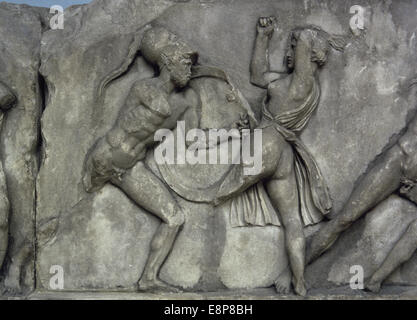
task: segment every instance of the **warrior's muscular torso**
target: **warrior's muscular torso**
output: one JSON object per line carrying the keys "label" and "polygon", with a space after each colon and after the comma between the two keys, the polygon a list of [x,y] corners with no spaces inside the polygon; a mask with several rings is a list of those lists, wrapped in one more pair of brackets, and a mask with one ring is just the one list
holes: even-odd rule
{"label": "warrior's muscular torso", "polygon": [[104,146],[105,152],[100,152],[93,156],[93,165],[96,173],[111,178],[107,173],[118,171],[123,171],[132,167],[139,161],[144,159],[146,154],[147,148],[154,143],[154,135],[157,130],[163,128],[170,129],[174,128],[179,117],[191,113],[195,106],[197,99],[196,95],[193,90],[175,91],[169,95],[155,85],[155,78],[152,79],[139,81],[134,84],[131,89],[125,103],[121,109],[117,121],[111,130],[99,141],[99,145]]}
{"label": "warrior's muscular torso", "polygon": [[170,106],[168,102],[168,96],[158,89],[148,81],[141,81],[133,85],[125,104],[122,108],[114,127],[106,135],[107,142],[112,146],[112,159],[113,163],[116,167],[126,169],[131,167],[139,160],[145,158],[146,146],[152,142],[154,134],[172,114]]}

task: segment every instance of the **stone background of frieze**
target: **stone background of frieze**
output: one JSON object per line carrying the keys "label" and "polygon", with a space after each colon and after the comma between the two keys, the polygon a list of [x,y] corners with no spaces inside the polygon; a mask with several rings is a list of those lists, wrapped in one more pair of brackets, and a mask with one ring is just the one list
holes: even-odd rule
{"label": "stone background of frieze", "polygon": [[[415,89],[407,86],[416,73],[417,2],[413,1],[339,1],[241,0],[237,1],[97,0],[87,5],[74,7],[65,11],[65,30],[45,30],[40,40],[41,22],[47,21],[45,11],[32,18],[20,15],[12,21],[32,21],[38,34],[29,36],[35,43],[23,43],[22,48],[33,53],[22,58],[12,54],[13,59],[33,69],[32,77],[13,87],[22,102],[31,85],[37,88],[31,97],[36,110],[30,115],[36,120],[41,110],[42,90],[45,102],[40,124],[41,146],[36,151],[38,126],[28,122],[28,131],[21,131],[16,124],[2,125],[2,155],[7,177],[8,170],[22,170],[11,166],[21,154],[12,150],[12,135],[24,134],[24,146],[41,159],[36,184],[36,205],[29,215],[33,217],[36,209],[37,271],[37,287],[48,289],[51,265],[63,265],[65,273],[65,288],[77,290],[104,289],[134,289],[147,257],[152,236],[159,223],[157,219],[137,207],[117,188],[110,186],[95,194],[86,194],[81,183],[83,161],[90,146],[112,126],[133,82],[141,78],[152,77],[152,71],[139,56],[127,72],[108,86],[103,100],[96,101],[94,94],[101,79],[123,63],[134,36],[140,36],[145,26],[151,22],[166,27],[188,42],[200,53],[200,63],[222,67],[231,77],[258,115],[265,91],[249,84],[249,67],[255,36],[257,18],[274,14],[278,19],[278,27],[271,41],[270,52],[272,70],[283,71],[283,56],[289,31],[296,26],[314,23],[327,31],[348,36],[348,45],[343,53],[333,51],[319,76],[322,94],[320,105],[302,134],[302,139],[316,159],[328,183],[334,204],[333,216],[337,213],[353,189],[356,180],[365,173],[370,162],[398,137],[415,111]],[[283,230],[276,227],[230,228],[227,203],[219,208],[178,199],[186,212],[186,224],[161,272],[161,279],[186,289],[212,291],[225,289],[269,287],[287,264],[284,246]],[[354,264],[373,265],[369,254],[374,249],[379,255],[377,261],[389,251],[390,240],[383,249],[363,246],[361,240],[369,232],[380,243],[384,228],[391,224],[391,210],[406,211],[403,223],[411,216],[417,216],[417,209],[403,200],[391,198],[368,217],[358,222],[332,250],[307,269],[308,282],[315,287],[347,284],[349,276],[341,265],[353,248],[358,251]],[[358,36],[353,36],[349,28],[349,8],[357,4],[366,8],[365,30]],[[391,278],[394,282],[417,284],[413,270],[412,266],[406,266]],[[0,33],[10,41],[17,35],[1,24]],[[11,179],[11,201],[22,190]],[[25,109],[17,107],[8,118],[24,119],[18,113]],[[9,84],[14,75],[8,70],[1,79]],[[18,6],[0,6],[1,11],[14,12]],[[400,222],[397,229],[392,229],[393,240],[404,227]],[[27,195],[23,199],[34,204],[34,195]],[[383,220],[382,224],[372,225],[375,216]],[[39,90],[38,73],[45,88]],[[30,192],[34,193],[34,186],[28,185]],[[12,211],[21,210],[16,204]],[[25,177],[15,181],[29,181]]]}

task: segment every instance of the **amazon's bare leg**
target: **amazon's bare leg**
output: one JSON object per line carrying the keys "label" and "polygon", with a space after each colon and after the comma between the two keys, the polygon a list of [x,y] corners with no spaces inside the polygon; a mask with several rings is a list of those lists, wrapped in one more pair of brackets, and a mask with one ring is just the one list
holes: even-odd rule
{"label": "amazon's bare leg", "polygon": [[294,158],[293,149],[276,129],[273,126],[263,129],[262,140],[262,170],[258,175],[239,177],[231,175],[226,178],[224,186],[230,186],[232,187],[220,189],[221,198],[226,199],[242,192],[247,188],[255,184],[263,179],[267,179],[266,185],[269,196],[274,206],[280,214],[285,230],[286,247],[290,262],[290,268],[286,268],[275,281],[275,286],[278,292],[284,294],[289,292],[292,274],[294,275],[294,288],[297,294],[305,295],[306,291],[304,283],[305,251],[305,242],[299,209],[298,190],[296,182],[294,167]]}
{"label": "amazon's bare leg", "polygon": [[299,212],[299,204],[298,191],[294,169],[294,157],[292,148],[288,145],[282,152],[276,172],[268,182],[267,187],[268,193],[272,202],[280,213],[281,218],[285,231],[285,242],[288,255],[293,276],[293,284],[295,292],[302,296],[306,296],[306,291],[304,279],[305,259],[305,239],[303,231],[303,226]]}
{"label": "amazon's bare leg", "polygon": [[380,267],[372,276],[366,286],[366,288],[374,292],[379,292],[381,284],[395,269],[405,262],[409,260],[417,248],[417,220],[414,220],[410,225],[407,230],[387,256],[383,263]]}
{"label": "amazon's bare leg", "polygon": [[152,240],[150,253],[141,278],[138,283],[140,291],[158,290],[179,291],[174,288],[164,283],[158,279],[158,274],[160,269],[172,248],[173,244],[181,226],[184,222],[184,216],[179,206],[169,191],[160,179],[159,179],[142,163],[138,163],[135,168],[128,171],[123,177],[121,182],[113,182],[141,207],[160,218],[162,222],[155,234]]}
{"label": "amazon's bare leg", "polygon": [[341,232],[347,229],[350,225],[375,206],[390,195],[400,187],[401,181],[402,165],[404,158],[404,154],[397,144],[384,154],[381,159],[377,159],[375,164],[361,180],[353,192],[343,210],[332,220],[327,223],[314,235],[310,246],[307,251],[307,262],[309,263],[314,260],[329,248],[337,239]]}
{"label": "amazon's bare leg", "polygon": [[[262,129],[262,168],[258,174],[250,175],[243,175],[242,166],[235,166],[232,170],[225,178],[220,187],[215,200],[215,204],[221,203],[243,192],[247,189],[264,179],[272,176],[276,170],[283,149],[289,145],[281,135],[277,131],[273,126]],[[255,140],[252,135],[251,142]]]}

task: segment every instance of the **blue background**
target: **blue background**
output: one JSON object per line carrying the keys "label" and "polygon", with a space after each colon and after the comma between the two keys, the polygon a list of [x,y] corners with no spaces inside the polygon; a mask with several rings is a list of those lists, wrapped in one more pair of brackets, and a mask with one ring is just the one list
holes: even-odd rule
{"label": "blue background", "polygon": [[83,4],[91,2],[91,0],[7,0],[6,2],[22,4],[28,4],[33,6],[48,7],[48,8],[54,5],[60,5],[65,8],[72,5],[77,4]]}

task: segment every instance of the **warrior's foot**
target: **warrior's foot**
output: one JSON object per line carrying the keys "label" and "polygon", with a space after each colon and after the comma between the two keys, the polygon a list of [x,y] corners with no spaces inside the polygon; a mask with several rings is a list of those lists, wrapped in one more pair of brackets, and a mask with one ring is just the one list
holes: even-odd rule
{"label": "warrior's foot", "polygon": [[7,287],[3,288],[2,293],[3,296],[7,296],[11,297],[20,296],[23,294],[23,291],[20,286],[16,287]]}
{"label": "warrior's foot", "polygon": [[365,289],[372,292],[376,293],[380,291],[381,286],[381,282],[377,281],[373,281],[372,279],[367,283],[365,285]]}
{"label": "warrior's foot", "polygon": [[2,291],[2,294],[5,296],[16,296],[21,295],[23,294],[23,290],[19,280],[19,277],[15,278],[10,276],[5,280],[4,285],[4,287]]}
{"label": "warrior's foot", "polygon": [[180,293],[183,291],[178,288],[171,286],[164,282],[160,280],[156,279],[152,280],[153,281],[149,280],[140,279],[138,283],[138,291],[147,292],[163,292],[176,293]]}
{"label": "warrior's foot", "polygon": [[301,296],[304,297],[306,296],[307,292],[305,285],[305,282],[303,278],[297,280],[294,276],[293,281],[294,290],[296,294]]}
{"label": "warrior's foot", "polygon": [[331,221],[321,229],[314,235],[310,244],[307,250],[306,259],[307,263],[310,263],[316,259],[322,254],[326,251],[334,244],[338,237],[338,234],[334,233],[331,229],[332,229],[330,225]]}
{"label": "warrior's foot", "polygon": [[290,293],[291,283],[291,272],[289,268],[286,268],[278,277],[275,281],[274,283],[276,291],[279,294],[288,294]]}
{"label": "warrior's foot", "polygon": [[2,291],[3,295],[10,296],[16,296],[24,294],[24,291],[21,282],[22,266],[19,262],[21,261],[14,260],[10,265],[4,281],[4,287]]}

